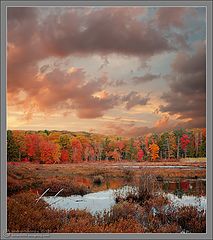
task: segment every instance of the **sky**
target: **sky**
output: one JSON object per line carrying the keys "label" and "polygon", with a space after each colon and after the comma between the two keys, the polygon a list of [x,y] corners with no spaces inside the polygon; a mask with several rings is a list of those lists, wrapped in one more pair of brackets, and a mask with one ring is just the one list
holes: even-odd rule
{"label": "sky", "polygon": [[7,7],[7,129],[37,130],[58,130],[83,131],[132,137],[152,132],[159,132],[181,127],[192,128],[206,127],[206,9],[201,7],[59,7]]}

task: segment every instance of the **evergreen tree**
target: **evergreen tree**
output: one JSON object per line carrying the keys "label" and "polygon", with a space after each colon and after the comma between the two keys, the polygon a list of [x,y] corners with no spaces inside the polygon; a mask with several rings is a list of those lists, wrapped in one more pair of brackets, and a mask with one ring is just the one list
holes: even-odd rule
{"label": "evergreen tree", "polygon": [[7,133],[7,161],[16,161],[20,160],[19,157],[19,149],[17,145],[14,140],[12,131],[10,130],[8,130]]}

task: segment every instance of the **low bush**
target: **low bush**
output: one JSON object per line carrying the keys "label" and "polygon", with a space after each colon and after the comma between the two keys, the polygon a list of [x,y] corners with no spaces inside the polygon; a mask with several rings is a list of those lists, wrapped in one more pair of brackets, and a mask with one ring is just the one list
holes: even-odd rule
{"label": "low bush", "polygon": [[98,227],[95,222],[95,218],[89,213],[85,211],[79,210],[72,210],[68,212],[67,217],[68,220],[60,230],[59,232],[74,233],[82,233],[86,232],[87,233],[94,232],[98,232]]}
{"label": "low bush", "polygon": [[197,233],[197,232],[204,233],[206,232],[206,214],[204,210],[200,211],[198,211],[196,207],[192,206],[184,206],[180,208],[179,208],[176,213],[176,217],[177,223],[181,226],[182,230],[186,232]]}
{"label": "low bush", "polygon": [[93,183],[99,185],[101,185],[103,183],[104,179],[105,178],[101,175],[97,175],[93,177]]}
{"label": "low bush", "polygon": [[31,193],[22,193],[8,197],[7,206],[8,215],[7,216],[7,220],[8,232],[58,232],[62,226],[66,215],[64,211],[54,210],[49,208],[48,205],[41,199],[36,205],[36,195]]}
{"label": "low bush", "polygon": [[[44,232],[60,233],[64,232],[75,233],[123,233],[121,232],[130,233],[136,232],[141,233],[175,233],[180,232],[203,233],[206,231],[206,215],[205,211],[199,211],[194,207],[181,207],[176,209],[168,204],[167,199],[165,199],[161,196],[147,200],[143,206],[138,203],[123,201],[117,204],[108,212],[101,214],[93,215],[83,210],[79,210],[63,211],[50,208],[48,204],[41,199],[36,204],[37,195],[31,192],[24,192],[8,197],[7,203],[7,212],[8,210],[7,220],[8,232]],[[168,208],[165,208],[165,204],[167,204]]]}
{"label": "low bush", "polygon": [[132,170],[128,169],[124,169],[123,171],[123,175],[124,179],[128,181],[132,181],[134,174],[134,172]]}
{"label": "low bush", "polygon": [[43,192],[47,189],[50,188],[46,195],[54,195],[60,191],[62,189],[63,189],[59,194],[59,196],[63,196],[78,195],[82,195],[82,196],[90,192],[90,189],[87,187],[83,185],[81,185],[71,180],[67,179],[60,179],[56,178],[58,179],[53,179],[45,181],[42,185],[41,192]]}

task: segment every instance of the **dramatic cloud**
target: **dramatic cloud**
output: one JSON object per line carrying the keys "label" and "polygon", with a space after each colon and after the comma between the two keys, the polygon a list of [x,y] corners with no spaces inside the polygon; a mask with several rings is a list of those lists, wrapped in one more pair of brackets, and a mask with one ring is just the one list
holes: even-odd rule
{"label": "dramatic cloud", "polygon": [[195,53],[191,55],[186,52],[178,53],[172,65],[174,72],[171,76],[170,85],[170,91],[164,94],[162,97],[165,100],[167,104],[160,107],[160,112],[167,112],[172,115],[177,114],[180,119],[190,119],[189,125],[193,125],[195,127],[205,127],[206,111],[206,64],[205,43],[201,42],[197,47]]}
{"label": "dramatic cloud", "polygon": [[[78,118],[94,118],[102,116],[106,110],[113,108],[118,102],[118,97],[111,95],[98,96],[100,97],[93,96],[96,92],[100,91],[106,80],[104,77],[100,79],[87,82],[85,74],[81,69],[76,69],[69,73],[65,73],[58,69],[55,70],[46,74],[41,77],[40,81],[34,82],[37,92],[33,95],[28,93],[26,98],[24,102],[20,103],[26,105],[32,103],[39,110],[45,112],[50,112],[56,109],[66,109],[66,113],[71,109],[76,111]],[[32,104],[30,106],[32,109]]]}
{"label": "dramatic cloud", "polygon": [[148,74],[146,74],[143,76],[137,76],[133,77],[133,81],[137,84],[149,82],[154,80],[160,78],[160,73],[159,75],[147,73]]}
{"label": "dramatic cloud", "polygon": [[192,55],[185,53],[187,52],[182,52],[178,53],[175,60],[172,65],[174,71],[178,73],[188,74],[193,73],[205,72],[206,64],[206,47],[204,42],[199,42],[201,43],[198,43],[195,50],[196,52]]}
{"label": "dramatic cloud", "polygon": [[[175,8],[169,7],[162,7],[158,9],[156,13],[156,20],[157,24],[160,28],[164,28],[175,27],[180,28],[184,26],[184,16],[189,10],[188,8],[184,7],[179,7]],[[190,10],[191,12],[191,9]]]}
{"label": "dramatic cloud", "polygon": [[[40,110],[64,104],[68,99],[72,98],[72,107],[75,109],[82,109],[77,111],[78,117],[95,117],[102,116],[104,111],[113,107],[117,98],[110,96],[105,99],[100,99],[92,96],[93,92],[100,90],[100,83],[98,82],[80,86],[69,76],[56,69],[48,73],[49,65],[47,64],[39,68],[38,62],[51,57],[63,57],[73,54],[81,55],[90,54],[102,54],[104,61],[102,68],[109,63],[104,54],[117,53],[127,55],[151,56],[171,49],[166,39],[158,31],[153,29],[148,25],[137,20],[136,16],[145,12],[142,8],[139,10],[132,8],[105,8],[97,10],[86,11],[86,9],[71,9],[58,12],[47,15],[42,22],[39,19],[39,11],[34,8],[18,8],[8,7],[8,70],[8,93],[15,95],[20,93],[23,90],[29,99],[34,99]],[[138,95],[131,93],[126,101],[128,110],[136,104],[146,104],[148,99],[137,99]],[[151,39],[159,39],[156,43]],[[122,81],[115,83],[120,85]],[[96,107],[96,113],[92,110]],[[82,96],[87,99],[83,101]],[[73,87],[73,83],[77,87]]]}
{"label": "dramatic cloud", "polygon": [[33,87],[36,80],[36,76],[38,72],[38,68],[37,64],[39,60],[43,59],[45,56],[45,50],[42,46],[40,36],[38,32],[37,11],[33,8],[18,8],[8,7],[8,27],[7,38],[8,42],[7,49],[7,87],[9,92],[17,92],[22,89],[35,92],[38,90]]}
{"label": "dramatic cloud", "polygon": [[133,107],[137,105],[146,105],[150,99],[149,95],[148,95],[144,97],[140,96],[141,95],[134,91],[133,91],[128,94],[128,95],[123,97],[122,99],[125,103],[126,101],[126,109],[129,110]]}
{"label": "dramatic cloud", "polygon": [[43,43],[51,55],[62,56],[66,56],[72,54],[77,54],[81,55],[90,54],[102,54],[104,55],[114,53],[127,55],[150,56],[164,52],[172,49],[167,40],[159,31],[151,27],[148,23],[140,21],[136,18],[135,11],[130,11],[129,8],[118,8],[116,9],[108,8],[89,11],[85,14],[85,11],[71,9],[62,14],[53,14],[45,19],[43,26],[42,24],[41,33]]}
{"label": "dramatic cloud", "polygon": [[[205,47],[203,34],[205,30],[204,10],[179,7],[146,8],[142,7],[77,7],[61,8],[8,7],[7,11],[7,102],[10,113],[14,117],[23,115],[27,119],[39,120],[38,126],[45,126],[49,123],[42,123],[42,115],[49,116],[56,115],[55,121],[67,117],[66,123],[74,121],[81,131],[83,124],[89,129],[93,128],[105,118],[112,116],[111,125],[108,130],[118,132],[122,135],[134,136],[152,131],[158,131],[172,127],[181,126],[197,127],[205,125],[205,104],[206,100],[205,71]],[[123,113],[126,119],[135,118],[134,122],[124,125],[117,124],[116,119],[121,118]],[[151,108],[158,109],[159,115],[165,116],[154,124],[156,117]],[[168,86],[163,82],[161,87],[162,76],[169,75]],[[160,100],[159,97],[161,91],[165,92]],[[159,62],[155,59],[164,59],[165,55],[165,61]],[[201,41],[200,45],[194,45],[196,41]],[[149,122],[147,126],[140,126],[145,122]],[[146,118],[143,123],[141,116]],[[153,95],[143,95],[149,92]],[[176,117],[178,122],[172,122]],[[199,30],[194,33],[195,27]],[[148,66],[149,72],[145,74]]]}
{"label": "dramatic cloud", "polygon": [[[196,18],[197,14],[196,10],[192,8],[188,7],[162,7],[157,10],[153,21],[156,26],[160,29],[165,32],[169,40],[171,45],[177,50],[181,49],[181,50],[190,48],[188,31],[186,31],[187,26],[187,22],[191,20],[188,18],[194,16],[192,17]],[[196,26],[196,23],[193,24]]]}
{"label": "dramatic cloud", "polygon": [[[69,111],[69,108],[76,110],[77,114],[80,118],[95,118],[103,115],[106,110],[113,108],[116,103],[116,97],[110,95],[105,98],[100,98],[92,96],[96,91],[100,91],[104,83],[103,79],[87,82],[85,74],[80,68],[70,73],[66,73],[56,68],[49,72],[47,72],[49,65],[47,64],[43,66],[39,69],[37,62],[50,56],[42,41],[41,30],[39,27],[37,16],[37,11],[32,8],[8,8],[8,70],[8,99],[10,105],[17,104],[22,106],[19,107],[24,107],[27,118],[31,118],[35,108],[41,111],[49,111],[63,107],[68,109],[65,111]],[[19,100],[20,91],[24,92],[25,97],[21,100]]]}

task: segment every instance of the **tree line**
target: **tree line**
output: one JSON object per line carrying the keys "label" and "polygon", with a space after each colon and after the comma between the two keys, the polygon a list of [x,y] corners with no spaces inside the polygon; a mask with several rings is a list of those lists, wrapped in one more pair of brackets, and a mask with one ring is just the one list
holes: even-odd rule
{"label": "tree line", "polygon": [[42,131],[35,131],[7,130],[7,161],[26,161],[42,163],[74,163],[105,160],[118,161],[126,160],[133,161],[153,161],[185,158],[188,157],[206,157],[206,128],[197,129],[177,129],[172,131],[168,131],[160,133],[154,133],[132,138],[127,138],[116,136],[107,136],[84,132],[75,133],[66,131],[50,131],[46,130]]}

